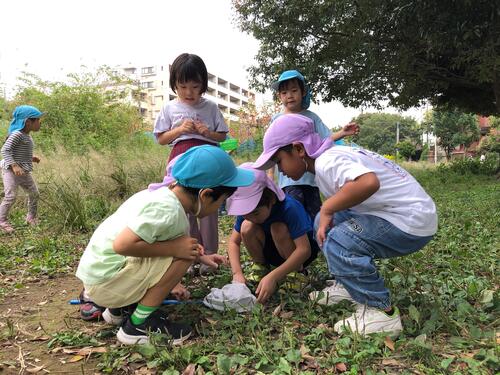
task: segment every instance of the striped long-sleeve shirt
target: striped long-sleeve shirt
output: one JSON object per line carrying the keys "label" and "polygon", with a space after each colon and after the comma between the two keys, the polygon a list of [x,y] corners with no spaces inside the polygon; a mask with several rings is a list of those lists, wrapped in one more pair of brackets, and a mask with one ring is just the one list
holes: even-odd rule
{"label": "striped long-sleeve shirt", "polygon": [[7,169],[14,163],[20,166],[25,171],[30,173],[33,169],[33,165],[32,161],[33,153],[33,141],[30,135],[20,131],[13,131],[8,137],[1,150],[1,154],[3,158],[0,165],[2,168]]}

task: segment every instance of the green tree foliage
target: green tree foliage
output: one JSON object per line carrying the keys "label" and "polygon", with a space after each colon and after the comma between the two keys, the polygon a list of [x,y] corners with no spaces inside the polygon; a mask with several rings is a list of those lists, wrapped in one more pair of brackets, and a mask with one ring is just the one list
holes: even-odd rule
{"label": "green tree foliage", "polygon": [[102,68],[95,72],[69,76],[69,83],[44,81],[34,75],[25,73],[11,106],[26,104],[34,105],[47,114],[43,118],[41,131],[37,135],[37,146],[46,151],[62,147],[75,152],[82,152],[91,148],[98,150],[114,148],[121,142],[130,137],[142,128],[142,121],[138,112],[137,108],[123,100],[128,96],[133,88],[128,81],[116,76],[106,68]]}
{"label": "green tree foliage", "polygon": [[421,145],[421,132],[418,124],[412,117],[404,117],[396,114],[378,113],[367,113],[359,115],[354,121],[358,123],[361,128],[360,134],[353,138],[355,142],[364,147],[380,154],[395,154],[397,125],[399,122],[400,141],[407,141],[415,147]]}
{"label": "green tree foliage", "polygon": [[340,100],[344,105],[356,107],[363,105],[378,106],[381,101],[387,101],[390,105],[404,109],[430,100],[433,105],[458,107],[467,112],[489,114],[500,113],[500,13],[498,0],[447,0],[439,1],[393,0],[291,0],[287,1],[233,0],[237,23],[242,30],[251,33],[260,43],[260,49],[256,57],[257,64],[249,70],[253,79],[252,84],[259,88],[267,87],[283,69],[301,69],[315,92],[320,93],[324,101]]}
{"label": "green tree foliage", "polygon": [[411,161],[411,157],[415,155],[416,151],[415,145],[408,141],[404,141],[396,144],[396,147],[398,151],[401,156],[409,161],[410,159]]}
{"label": "green tree foliage", "polygon": [[438,143],[445,151],[447,159],[449,160],[451,153],[456,146],[462,145],[466,147],[470,145],[473,142],[479,139],[480,135],[480,130],[478,125],[477,116],[471,114],[467,114],[457,111],[444,111],[436,110],[432,112],[432,123],[434,126],[435,134],[438,138]]}

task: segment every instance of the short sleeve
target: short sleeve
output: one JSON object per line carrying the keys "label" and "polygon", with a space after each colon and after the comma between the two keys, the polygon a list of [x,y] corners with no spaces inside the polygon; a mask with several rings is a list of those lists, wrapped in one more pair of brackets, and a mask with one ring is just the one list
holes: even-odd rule
{"label": "short sleeve", "polygon": [[230,130],[229,129],[221,112],[218,108],[219,107],[215,107],[214,122],[214,131],[219,132],[226,133]]}
{"label": "short sleeve", "polygon": [[337,191],[341,188],[348,182],[353,181],[360,176],[367,173],[374,172],[347,155],[343,154],[341,155],[336,155],[321,167],[327,180],[330,181]]}
{"label": "short sleeve", "polygon": [[239,233],[241,232],[241,227],[242,223],[244,220],[243,216],[237,216],[234,226],[234,230]]}
{"label": "short sleeve", "polygon": [[155,242],[177,237],[183,233],[181,226],[182,221],[174,208],[166,206],[159,205],[158,202],[152,202],[144,207],[135,215],[131,215],[130,219],[127,222],[127,227],[131,229],[135,234],[150,244]]}
{"label": "short sleeve", "polygon": [[287,197],[287,201],[284,208],[285,208],[283,215],[291,237],[294,240],[313,230],[311,219],[302,204],[293,198],[291,197]]}
{"label": "short sleeve", "polygon": [[169,115],[168,104],[162,108],[155,121],[153,133],[157,136],[157,135],[170,130],[172,126],[171,120]]}
{"label": "short sleeve", "polygon": [[319,134],[322,139],[326,139],[327,138],[331,135],[331,131],[323,122],[320,117],[315,114],[314,117],[314,124],[316,132]]}

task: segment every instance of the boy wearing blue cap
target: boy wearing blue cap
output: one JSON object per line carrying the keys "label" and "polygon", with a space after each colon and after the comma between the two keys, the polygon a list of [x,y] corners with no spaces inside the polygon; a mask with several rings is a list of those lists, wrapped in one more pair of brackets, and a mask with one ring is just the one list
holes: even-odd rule
{"label": "boy wearing blue cap", "polygon": [[13,117],[8,130],[8,136],[1,150],[2,159],[0,162],[0,169],[2,169],[2,176],[5,196],[0,206],[0,231],[7,233],[13,233],[14,229],[8,220],[8,214],[16,199],[18,186],[21,186],[28,194],[28,213],[25,221],[30,225],[37,225],[37,207],[39,192],[36,184],[32,176],[33,162],[40,162],[39,158],[33,155],[33,150],[34,144],[30,132],[35,132],[40,130],[40,117],[44,114],[35,107],[27,105],[22,105],[15,108],[13,113]]}
{"label": "boy wearing blue cap", "polygon": [[116,212],[101,223],[94,233],[80,261],[76,274],[83,282],[86,294],[97,304],[108,307],[102,315],[106,321],[115,324],[122,324],[121,307],[139,303],[133,313],[120,328],[117,334],[118,340],[125,344],[148,343],[148,331],[170,334],[174,344],[180,344],[191,335],[191,328],[185,324],[169,322],[165,314],[158,310],[163,300],[179,282],[195,258],[210,266],[227,262],[226,258],[218,254],[204,255],[204,250],[197,240],[189,235],[188,213],[201,218],[216,212],[221,203],[235,191],[237,187],[250,185],[254,179],[253,172],[236,168],[231,158],[220,148],[208,145],[191,148],[179,157],[172,169],[173,183],[152,191],[144,190],[134,195],[121,205]]}
{"label": "boy wearing blue cap", "polygon": [[[359,133],[359,128],[357,124],[351,123],[347,125],[341,130],[331,134],[330,129],[326,126],[318,115],[308,109],[310,105],[311,97],[311,93],[303,75],[298,70],[287,70],[280,75],[277,81],[270,86],[275,91],[283,106],[283,112],[274,116],[272,120],[273,121],[283,114],[300,114],[309,118],[313,121],[315,132],[323,139],[330,138],[338,144],[343,144],[341,139],[347,136]],[[314,218],[319,211],[321,206],[321,201],[319,190],[314,181],[314,176],[307,172],[303,177],[296,181],[286,176],[279,172],[278,177],[278,184],[285,192],[303,204],[309,214]],[[273,167],[271,175],[275,172]]]}

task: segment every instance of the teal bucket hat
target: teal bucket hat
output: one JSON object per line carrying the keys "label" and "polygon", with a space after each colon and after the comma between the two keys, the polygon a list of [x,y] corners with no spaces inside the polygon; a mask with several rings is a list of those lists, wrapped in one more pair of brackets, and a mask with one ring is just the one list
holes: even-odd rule
{"label": "teal bucket hat", "polygon": [[24,128],[26,119],[31,118],[40,118],[44,114],[37,108],[33,106],[27,105],[21,105],[16,107],[13,113],[13,118],[11,122],[8,131],[8,135],[17,130],[19,131]]}
{"label": "teal bucket hat", "polygon": [[178,157],[172,169],[172,176],[180,185],[188,187],[201,189],[222,186],[234,187],[247,186],[251,185],[255,178],[254,173],[250,170],[236,167],[230,156],[224,151],[218,147],[209,145],[204,145],[193,147]]}
{"label": "teal bucket hat", "polygon": [[306,95],[302,99],[301,107],[304,109],[308,109],[310,105],[311,97],[311,92],[308,85],[307,85],[304,77],[299,71],[295,70],[287,70],[282,73],[279,77],[277,81],[273,82],[271,89],[275,91],[278,91],[280,83],[295,78],[303,82]]}

